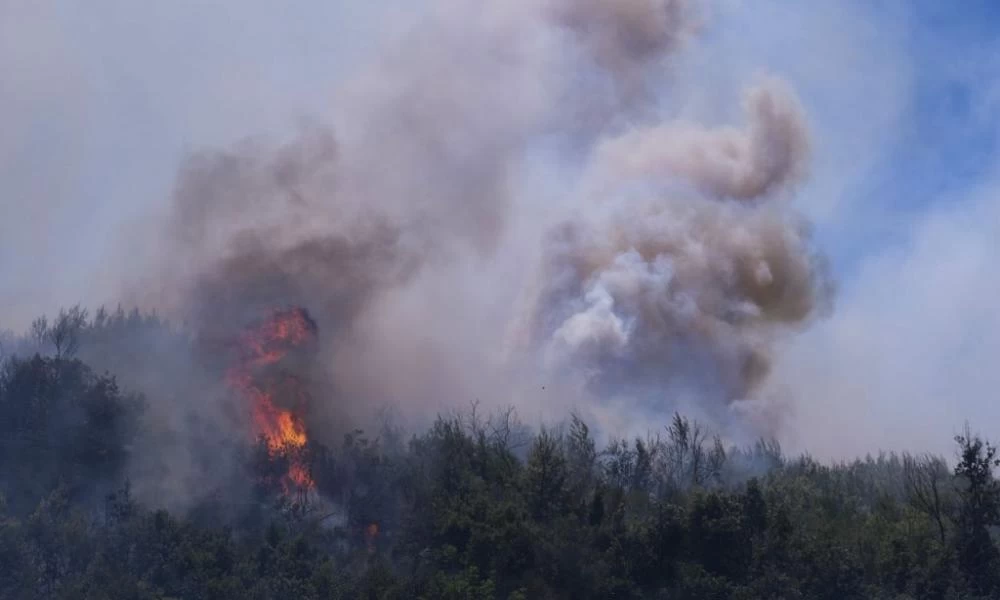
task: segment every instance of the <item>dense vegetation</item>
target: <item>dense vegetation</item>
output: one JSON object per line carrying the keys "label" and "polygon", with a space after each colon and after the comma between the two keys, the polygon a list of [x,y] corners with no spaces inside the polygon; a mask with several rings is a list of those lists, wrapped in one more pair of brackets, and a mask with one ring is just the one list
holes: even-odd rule
{"label": "dense vegetation", "polygon": [[[312,469],[325,501],[295,502],[268,485],[254,485],[245,504],[208,504],[176,515],[135,501],[127,474],[130,457],[142,443],[143,422],[157,398],[126,393],[111,374],[98,374],[80,358],[108,369],[107,361],[120,360],[123,370],[142,368],[129,341],[140,331],[166,327],[154,318],[120,313],[91,319],[71,310],[53,323],[36,322],[34,353],[4,358],[0,386],[0,598],[64,598],[97,599],[448,598],[891,599],[1000,598],[1000,555],[992,533],[1000,521],[1000,487],[994,477],[996,449],[973,434],[957,438],[955,467],[934,456],[885,455],[834,466],[782,455],[776,444],[763,442],[746,449],[727,448],[696,423],[675,415],[654,439],[615,441],[599,449],[585,423],[575,417],[563,428],[527,435],[512,414],[442,416],[427,432],[407,439],[389,428],[371,437],[356,431],[335,448],[312,446]],[[268,457],[248,452],[245,478],[267,482]],[[6,347],[29,347],[9,336]],[[121,381],[144,379],[122,370]]]}

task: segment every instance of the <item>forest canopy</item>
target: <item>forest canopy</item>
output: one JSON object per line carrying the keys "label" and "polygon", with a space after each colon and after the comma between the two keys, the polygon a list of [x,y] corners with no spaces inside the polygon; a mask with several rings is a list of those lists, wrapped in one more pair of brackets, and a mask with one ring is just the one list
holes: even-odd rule
{"label": "forest canopy", "polygon": [[[513,598],[707,598],[898,599],[995,598],[1000,594],[1000,557],[994,536],[1000,519],[997,449],[971,431],[956,437],[955,458],[891,453],[829,465],[805,456],[787,457],[776,442],[764,439],[749,447],[731,447],[702,424],[678,414],[665,416],[657,434],[599,444],[587,422],[572,414],[564,425],[531,431],[511,409],[485,414],[478,407],[439,416],[427,431],[406,431],[386,420],[377,431],[348,430],[335,445],[311,434],[301,447],[278,447],[263,436],[212,447],[228,458],[213,466],[217,487],[185,504],[170,505],[138,492],[156,473],[145,454],[164,451],[168,432],[152,426],[166,403],[192,391],[192,381],[179,381],[163,358],[174,352],[194,352],[191,338],[154,315],[100,310],[93,317],[78,308],[36,322],[27,336],[5,335],[0,385],[0,588],[1,598]],[[307,483],[292,491],[287,475],[296,463],[307,469]]]}

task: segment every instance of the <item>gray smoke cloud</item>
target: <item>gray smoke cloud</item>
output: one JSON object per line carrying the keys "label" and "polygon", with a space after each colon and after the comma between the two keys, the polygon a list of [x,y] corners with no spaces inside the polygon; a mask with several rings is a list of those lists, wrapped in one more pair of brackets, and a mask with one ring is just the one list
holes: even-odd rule
{"label": "gray smoke cloud", "polygon": [[[292,304],[305,307],[320,326],[319,389],[309,427],[332,440],[384,403],[396,405],[413,420],[478,399],[561,416],[573,405],[601,420],[601,406],[612,398],[636,396],[663,418],[679,405],[672,392],[679,384],[724,421],[733,402],[752,400],[769,370],[771,350],[783,332],[807,322],[830,294],[806,227],[782,200],[805,175],[809,144],[803,114],[792,92],[775,78],[746,93],[747,122],[742,128],[712,127],[659,115],[654,99],[632,93],[646,80],[658,77],[700,24],[693,6],[677,0],[550,2],[522,1],[487,7],[455,0],[436,2],[407,29],[381,48],[340,91],[329,122],[309,122],[288,142],[252,139],[227,150],[191,155],[179,173],[169,212],[149,234],[150,256],[124,283],[125,296],[185,321],[201,338],[226,338],[269,307]],[[618,88],[606,100],[580,93],[580,80],[589,77],[610,78]],[[580,121],[596,103],[624,118]]]}
{"label": "gray smoke cloud", "polygon": [[[783,205],[780,192],[791,189],[804,176],[809,143],[800,107],[786,87],[772,79],[747,92],[746,99],[747,124],[742,128],[709,129],[691,123],[673,122],[635,129],[597,144],[590,168],[595,174],[582,194],[596,208],[559,226],[548,236],[539,281],[528,300],[520,347],[541,346],[548,364],[578,373],[602,395],[625,389],[654,400],[655,408],[670,406],[675,384],[697,394],[706,407],[758,400],[754,395],[770,369],[772,346],[781,333],[807,322],[830,298],[831,287],[821,258],[812,250],[807,225]],[[755,423],[773,434],[775,423]]]}
{"label": "gray smoke cloud", "polygon": [[639,179],[663,178],[672,176],[686,179],[704,193],[713,197],[749,200],[762,197],[801,180],[805,174],[809,150],[809,142],[801,108],[790,90],[780,80],[772,79],[748,91],[743,102],[748,122],[744,129],[725,127],[710,129],[694,123],[668,123],[646,128],[639,128],[603,143],[597,149],[599,164],[613,177]]}
{"label": "gray smoke cloud", "polygon": [[696,12],[689,0],[623,0],[615,3],[602,0],[554,0],[550,11],[557,21],[572,31],[595,61],[623,86],[632,87],[646,75],[645,70],[659,63],[668,55],[681,47],[687,38],[696,31]]}
{"label": "gray smoke cloud", "polygon": [[[425,289],[428,278],[443,277],[452,289],[459,285],[453,266],[470,256],[481,262],[492,260],[508,224],[528,143],[548,126],[555,108],[556,53],[546,48],[552,35],[531,6],[483,9],[463,3],[441,3],[378,52],[340,92],[331,123],[305,121],[296,136],[284,142],[252,138],[227,150],[202,152],[188,158],[178,176],[169,210],[149,230],[150,260],[138,262],[139,272],[125,280],[124,295],[142,306],[155,308],[186,323],[209,348],[221,347],[273,306],[304,306],[319,324],[320,339],[309,423],[317,438],[333,443],[385,403],[425,407],[433,399],[453,407],[462,392],[444,392],[460,370],[471,379],[473,371],[456,365],[457,351],[425,340],[440,311],[413,318],[414,290]],[[220,429],[234,426],[216,418]]]}

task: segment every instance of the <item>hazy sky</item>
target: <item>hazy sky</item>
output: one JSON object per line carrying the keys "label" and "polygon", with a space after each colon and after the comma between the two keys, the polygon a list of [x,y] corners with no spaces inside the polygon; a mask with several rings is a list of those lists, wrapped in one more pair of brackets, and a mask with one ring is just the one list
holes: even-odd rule
{"label": "hazy sky", "polygon": [[[892,447],[950,452],[950,438],[966,419],[985,434],[1000,439],[1000,368],[1000,317],[992,310],[1000,288],[1000,174],[995,165],[1000,47],[993,34],[1000,12],[990,0],[959,3],[852,0],[713,0],[696,51],[679,55],[676,97],[685,111],[706,119],[721,119],[740,109],[731,98],[763,69],[783,76],[798,90],[813,132],[814,159],[809,180],[795,198],[799,209],[812,219],[821,248],[831,259],[838,287],[833,314],[789,341],[772,379],[777,392],[794,397],[795,417],[786,444],[828,457]],[[157,2],[0,0],[0,327],[21,328],[36,315],[78,302],[91,305],[115,300],[105,296],[122,256],[123,230],[166,205],[180,159],[190,150],[227,144],[245,136],[289,131],[299,117],[330,114],[335,91],[386,26],[414,4],[397,0],[373,2],[226,0]]]}

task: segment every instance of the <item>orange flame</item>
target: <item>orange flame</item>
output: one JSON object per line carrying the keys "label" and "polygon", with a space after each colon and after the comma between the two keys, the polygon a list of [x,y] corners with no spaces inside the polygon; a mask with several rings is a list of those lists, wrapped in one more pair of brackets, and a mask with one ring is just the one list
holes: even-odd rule
{"label": "orange flame", "polygon": [[365,537],[367,548],[369,553],[373,553],[375,549],[375,542],[379,534],[379,528],[378,524],[373,522],[368,525],[365,529]]}
{"label": "orange flame", "polygon": [[[227,378],[231,387],[235,388],[250,402],[255,434],[263,439],[271,456],[286,456],[291,463],[282,483],[287,494],[294,490],[302,492],[313,489],[315,485],[301,453],[309,441],[302,417],[306,395],[299,389],[297,380],[291,379],[291,389],[279,390],[273,381],[261,376],[262,370],[283,360],[292,349],[309,341],[314,333],[314,327],[303,309],[294,308],[287,310],[275,310],[271,317],[258,326],[245,332],[240,339],[242,358],[238,365],[229,371]],[[294,409],[285,409],[275,403],[276,394],[291,394],[291,398],[282,397],[282,404],[294,403]]]}

